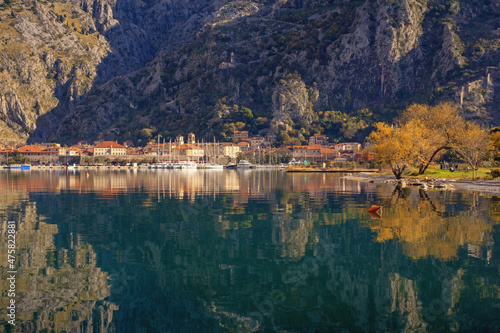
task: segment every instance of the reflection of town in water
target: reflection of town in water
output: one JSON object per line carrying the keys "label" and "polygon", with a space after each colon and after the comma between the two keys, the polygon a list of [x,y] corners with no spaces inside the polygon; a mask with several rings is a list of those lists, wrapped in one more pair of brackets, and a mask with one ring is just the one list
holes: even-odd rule
{"label": "reflection of town in water", "polygon": [[[238,192],[252,198],[266,195],[276,190],[305,191],[313,195],[320,196],[328,192],[348,192],[359,193],[363,185],[358,181],[338,177],[333,174],[318,174],[312,175],[296,174],[287,176],[285,172],[245,170],[241,171],[229,170],[151,170],[126,169],[122,170],[108,170],[70,171],[62,170],[40,171],[34,170],[29,173],[18,171],[4,171],[0,173],[0,187],[22,190],[29,192],[51,192],[56,193],[62,191],[91,192],[102,195],[113,195],[138,191],[155,192],[172,197],[180,198],[231,192]],[[292,182],[281,182],[285,177]]]}
{"label": "reflection of town in water", "polygon": [[[335,174],[313,173],[289,174],[277,171],[131,171],[63,172],[0,173],[2,223],[8,219],[18,220],[19,280],[19,321],[26,332],[50,330],[113,332],[216,331],[242,332],[249,331],[444,331],[499,330],[498,310],[500,303],[500,249],[499,244],[500,198],[462,192],[428,191],[350,180]],[[366,213],[371,204],[383,205],[379,219]]]}

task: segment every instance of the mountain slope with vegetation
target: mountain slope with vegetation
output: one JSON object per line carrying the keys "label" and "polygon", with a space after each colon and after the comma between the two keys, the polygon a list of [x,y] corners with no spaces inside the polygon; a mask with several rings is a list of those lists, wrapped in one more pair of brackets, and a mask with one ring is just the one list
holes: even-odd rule
{"label": "mountain slope with vegetation", "polygon": [[[262,134],[274,132],[280,143],[300,143],[313,133],[324,132],[334,139],[361,140],[368,134],[374,121],[389,121],[410,103],[450,101],[460,106],[463,116],[493,127],[500,116],[500,63],[500,0],[263,0],[211,1],[155,0],[144,3],[132,0],[53,3],[76,8],[95,25],[94,38],[105,43],[100,49],[104,56],[95,57],[95,75],[90,77],[92,84],[69,103],[59,103],[38,113],[31,109],[32,125],[23,137],[30,135],[30,141],[52,140],[73,141],[92,138],[131,139],[140,144],[159,134],[166,138],[192,131],[198,136],[228,140],[233,130],[243,129]],[[2,22],[11,20],[4,9]],[[61,100],[54,88],[53,99]]]}
{"label": "mountain slope with vegetation", "polygon": [[17,2],[5,1],[0,11],[0,98],[0,141],[7,143],[16,143],[25,141],[34,132],[38,118],[45,113],[50,112],[61,103],[67,105],[74,103],[90,89],[97,74],[97,66],[107,54],[109,50],[109,43],[95,32],[95,26],[93,20],[81,11],[65,3],[57,3],[45,4],[37,2]]}

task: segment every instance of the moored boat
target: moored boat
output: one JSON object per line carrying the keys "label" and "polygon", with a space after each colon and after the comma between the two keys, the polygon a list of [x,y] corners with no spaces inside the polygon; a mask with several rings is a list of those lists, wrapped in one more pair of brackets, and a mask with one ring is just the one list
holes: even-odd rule
{"label": "moored boat", "polygon": [[195,162],[187,161],[182,161],[175,164],[174,163],[174,168],[180,169],[183,170],[193,170],[197,169],[197,165]]}
{"label": "moored boat", "polygon": [[10,166],[9,164],[9,169],[20,170],[29,170],[31,169],[31,165],[29,164],[11,164]]}
{"label": "moored boat", "polygon": [[242,160],[238,163],[237,168],[240,169],[249,169],[252,165],[251,163],[246,160]]}
{"label": "moored boat", "polygon": [[223,170],[224,166],[223,165],[215,164],[214,164],[209,163],[204,165],[204,169],[217,170]]}

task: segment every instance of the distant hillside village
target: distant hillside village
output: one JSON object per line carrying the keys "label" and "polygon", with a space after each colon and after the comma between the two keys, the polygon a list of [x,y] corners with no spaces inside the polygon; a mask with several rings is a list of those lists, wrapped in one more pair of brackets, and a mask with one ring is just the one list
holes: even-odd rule
{"label": "distant hillside village", "polygon": [[235,131],[233,135],[236,143],[196,141],[194,134],[189,132],[186,143],[183,136],[179,135],[174,142],[149,142],[145,147],[134,147],[132,141],[126,141],[122,144],[112,141],[97,141],[91,144],[81,142],[70,147],[62,146],[57,143],[44,143],[9,147],[0,143],[0,163],[4,164],[13,163],[12,158],[23,158],[28,163],[41,165],[74,163],[79,164],[114,163],[132,162],[141,163],[153,163],[161,161],[183,161],[208,162],[220,164],[232,163],[242,159],[247,159],[255,163],[272,161],[281,163],[291,161],[302,162],[307,161],[316,163],[329,161],[336,162],[367,161],[367,154],[362,152],[360,143],[351,142],[332,144],[328,142],[328,136],[321,134],[316,134],[310,137],[307,146],[272,147],[273,137],[269,135],[265,137],[253,136],[247,131]]}

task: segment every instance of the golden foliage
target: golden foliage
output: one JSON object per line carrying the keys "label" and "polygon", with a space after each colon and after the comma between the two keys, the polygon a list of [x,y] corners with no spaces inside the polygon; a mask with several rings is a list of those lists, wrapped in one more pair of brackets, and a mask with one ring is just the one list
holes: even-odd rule
{"label": "golden foliage", "polygon": [[435,106],[431,106],[419,104],[414,104],[407,108],[399,117],[398,122],[403,126],[411,126],[414,130],[413,144],[415,151],[415,157],[418,164],[420,174],[423,174],[433,160],[446,148],[454,146],[458,140],[462,131],[464,120],[460,115],[457,108],[450,103],[443,103]]}
{"label": "golden foliage", "polygon": [[500,151],[500,131],[498,131],[493,133],[492,132],[490,139],[491,144],[494,150]]}
{"label": "golden foliage", "polygon": [[383,123],[375,123],[376,130],[370,134],[370,139],[373,145],[371,149],[378,157],[378,159],[381,163],[390,165],[395,176],[399,179],[406,168],[406,167],[412,163],[414,155],[412,147],[412,139],[413,131],[411,127],[395,128]]}
{"label": "golden foliage", "polygon": [[466,122],[458,137],[456,149],[459,154],[464,158],[474,171],[477,169],[481,161],[483,161],[487,154],[488,150],[488,145],[490,141],[490,136],[487,130],[472,122]]}
{"label": "golden foliage", "polygon": [[449,216],[444,213],[446,209],[443,202],[437,196],[440,192],[429,193],[419,190],[417,196],[417,190],[413,190],[412,195],[394,200],[390,203],[385,203],[382,218],[370,220],[370,227],[375,233],[375,239],[378,243],[393,240],[400,242],[404,253],[414,259],[421,259],[431,256],[443,260],[451,260],[456,258],[459,248],[465,245],[484,245],[490,241],[490,236],[493,230],[493,226],[500,223],[500,219],[491,219],[488,215],[488,210],[477,206],[479,201],[477,195],[472,197],[470,206],[468,209]]}
{"label": "golden foliage", "polygon": [[396,178],[400,178],[401,173],[409,165],[414,164],[418,165],[419,174],[423,174],[427,169],[432,161],[436,158],[447,148],[455,148],[474,170],[486,156],[489,137],[487,131],[474,123],[465,121],[460,115],[457,108],[449,103],[443,103],[435,106],[431,106],[419,104],[413,104],[404,111],[397,120],[397,129],[385,124],[376,124],[376,131],[371,134],[370,138],[373,144],[373,151],[377,154],[380,162],[391,165]]}

